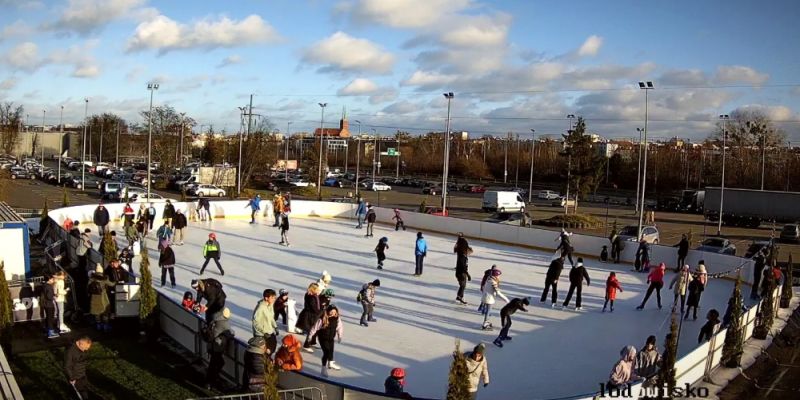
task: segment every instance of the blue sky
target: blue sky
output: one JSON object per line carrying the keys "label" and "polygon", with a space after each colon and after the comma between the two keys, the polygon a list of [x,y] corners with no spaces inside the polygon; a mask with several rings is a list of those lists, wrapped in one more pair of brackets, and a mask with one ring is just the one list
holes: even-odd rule
{"label": "blue sky", "polygon": [[653,80],[657,87],[649,95],[650,130],[655,137],[707,138],[717,115],[741,108],[759,108],[792,138],[800,140],[800,56],[794,43],[800,32],[795,19],[800,13],[800,3],[786,0],[763,3],[748,1],[570,1],[388,0],[209,1],[93,0],[26,1],[0,0],[0,100],[23,104],[33,120],[46,108],[49,123],[57,123],[57,112],[63,104],[66,123],[79,123],[83,115],[83,97],[90,97],[90,113],[114,112],[134,122],[148,103],[147,81],[159,81],[161,88],[155,95],[155,104],[169,104],[193,117],[200,124],[234,132],[239,126],[238,109],[255,93],[254,112],[271,119],[282,132],[291,120],[291,131],[310,130],[319,125],[319,102],[327,102],[326,125],[335,124],[345,106],[352,120],[361,120],[363,128],[390,134],[399,129],[416,133],[443,128],[447,105],[440,93],[453,90],[453,128],[477,135],[509,132],[557,134],[564,130],[566,114],[584,115],[590,130],[608,137],[631,137],[644,121],[644,94],[634,86],[638,80]]}

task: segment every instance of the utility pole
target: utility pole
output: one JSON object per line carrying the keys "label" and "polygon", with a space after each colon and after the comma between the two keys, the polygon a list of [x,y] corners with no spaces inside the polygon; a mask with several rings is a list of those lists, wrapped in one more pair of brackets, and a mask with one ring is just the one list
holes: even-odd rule
{"label": "utility pole", "polygon": [[179,165],[181,169],[182,170],[185,164],[184,157],[184,147],[185,125],[185,113],[180,113],[181,117],[180,143],[180,160]]}
{"label": "utility pole", "polygon": [[102,163],[103,147],[104,127],[105,123],[105,119],[101,116],[101,121],[100,119],[101,125],[101,130],[99,150],[99,158],[98,163]]}
{"label": "utility pole", "polygon": [[119,161],[119,144],[120,132],[119,121],[117,118],[115,121],[116,141],[116,145],[115,166],[118,167],[120,166]]}
{"label": "utility pole", "polygon": [[509,131],[504,142],[504,183],[507,183],[508,171],[508,141],[509,143],[511,137],[511,133]]}
{"label": "utility pole", "polygon": [[528,199],[528,203],[532,203],[532,186],[534,166],[535,141],[535,129],[530,129],[532,133],[531,151],[530,160],[530,167],[529,184]]}
{"label": "utility pole", "polygon": [[515,157],[516,164],[515,169],[515,188],[519,188],[519,164],[520,144],[519,135],[517,132],[516,137],[517,149]]}
{"label": "utility pole", "polygon": [[323,140],[325,131],[324,130],[324,113],[326,106],[327,108],[328,103],[318,103],[321,109],[320,133],[319,150],[318,172],[317,191],[317,196],[318,200],[321,200],[322,170],[323,168]]}
{"label": "utility pole", "polygon": [[81,192],[85,191],[85,178],[86,156],[86,141],[87,137],[88,117],[88,107],[89,99],[84,97],[85,103],[84,131],[83,137],[82,150],[81,182]]}
{"label": "utility pole", "polygon": [[44,177],[44,132],[45,128],[46,110],[41,110],[43,111],[42,128],[42,133],[40,142],[41,152],[41,160],[40,175],[43,179]]}
{"label": "utility pole", "polygon": [[64,132],[63,119],[63,112],[64,106],[62,105],[60,106],[60,110],[61,108],[59,127],[60,125],[59,144],[59,151],[57,171],[57,181],[60,186],[61,183],[61,167],[62,163],[63,145],[63,136]]}
{"label": "utility pole", "polygon": [[[241,194],[242,176],[242,152],[243,138],[240,132],[239,149],[238,173],[238,177],[239,175],[237,190],[237,197]],[[250,134],[251,125],[252,121],[252,110],[253,94],[251,94],[248,108],[247,133],[248,138]]]}
{"label": "utility pole", "polygon": [[285,163],[284,167],[285,171],[285,180],[288,182],[289,177],[288,174],[289,147],[289,143],[290,127],[292,123],[291,121],[287,123],[287,131],[285,139],[286,143],[285,148]]}
{"label": "utility pole", "polygon": [[356,179],[355,182],[355,193],[357,198],[359,194],[359,188],[360,184],[359,180],[360,176],[360,161],[361,157],[360,153],[361,131],[361,121],[355,120],[358,125],[357,151]]}

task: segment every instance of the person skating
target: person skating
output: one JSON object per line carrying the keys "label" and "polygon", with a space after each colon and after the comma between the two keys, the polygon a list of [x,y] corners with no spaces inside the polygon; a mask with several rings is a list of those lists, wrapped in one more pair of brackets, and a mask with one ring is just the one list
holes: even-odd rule
{"label": "person skating", "polygon": [[361,229],[363,225],[367,211],[368,204],[363,198],[359,198],[357,207],[355,212],[358,222],[356,228]]}
{"label": "person skating", "polygon": [[668,288],[674,290],[674,297],[672,311],[673,313],[677,308],[679,298],[680,300],[680,310],[682,315],[685,309],[686,295],[689,283],[692,279],[688,265],[684,265],[682,269],[674,276]]}
{"label": "person skating", "polygon": [[377,216],[373,206],[369,205],[367,208],[368,210],[366,216],[366,220],[367,224],[365,237],[373,237],[373,229]]}
{"label": "person skating", "polygon": [[166,279],[167,275],[169,275],[171,287],[175,289],[176,285],[174,268],[176,263],[175,254],[171,246],[168,243],[159,256],[159,265],[161,269],[161,277],[160,286],[163,287],[166,283]]}
{"label": "person skating", "polygon": [[466,359],[468,374],[468,391],[470,394],[470,399],[473,400],[477,399],[477,394],[478,388],[482,379],[484,388],[488,386],[490,382],[488,362],[485,356],[485,345],[481,343],[474,347],[473,352],[468,352],[464,354]]}
{"label": "person skating", "polygon": [[621,253],[624,245],[622,239],[621,235],[617,235],[614,239],[612,243],[612,258],[614,262],[618,264],[620,261]]}
{"label": "person skating", "polygon": [[274,304],[277,297],[275,291],[271,289],[267,289],[263,291],[262,298],[257,304],[254,310],[252,318],[252,324],[253,336],[260,336],[264,338],[267,344],[268,354],[270,357],[275,352],[277,345],[277,323],[275,320]]}
{"label": "person skating", "polygon": [[643,238],[639,243],[636,253],[636,257],[634,267],[636,272],[645,272],[649,271],[650,251],[649,245]]}
{"label": "person skating", "polygon": [[176,210],[174,218],[172,220],[172,226],[174,242],[173,243],[177,245],[184,245],[185,231],[188,224],[186,216],[181,209]]}
{"label": "person skating", "polygon": [[132,246],[127,247],[123,248],[121,252],[119,253],[118,258],[121,263],[121,267],[127,268],[129,274],[134,275],[133,262],[134,255],[132,250]]}
{"label": "person skating", "polygon": [[601,262],[605,263],[608,262],[608,249],[606,245],[603,245],[601,250],[599,258]]}
{"label": "person skating", "polygon": [[379,241],[377,245],[374,250],[377,256],[377,269],[383,269],[384,263],[383,263],[386,258],[385,250],[389,249],[388,242],[388,237],[382,237]]}
{"label": "person skating", "polygon": [[167,199],[164,205],[164,206],[162,214],[162,218],[165,219],[171,224],[172,220],[175,216],[175,208],[170,199]]}
{"label": "person skating", "polygon": [[463,298],[467,283],[468,280],[472,280],[468,270],[468,258],[473,252],[462,232],[459,232],[457,241],[453,250],[457,257],[456,262],[455,274],[459,287],[457,293],[456,301],[462,304],[468,304]]}
{"label": "person skating", "polygon": [[707,314],[707,322],[703,326],[700,331],[698,337],[698,345],[705,341],[709,341],[715,332],[717,331],[717,327],[720,323],[719,316],[719,312],[715,309],[710,309]]}
{"label": "person skating", "polygon": [[289,298],[289,292],[285,289],[279,289],[278,296],[273,306],[274,312],[274,318],[276,322],[282,319],[283,324],[288,328],[287,315],[288,304]]}
{"label": "person skating", "polygon": [[509,303],[509,299],[500,291],[500,275],[503,273],[498,269],[494,269],[491,276],[487,281],[483,289],[482,304],[484,305],[483,312],[484,317],[481,329],[488,330],[492,329],[492,324],[488,320],[493,306],[496,300],[496,297],[500,297],[507,303]]}
{"label": "person skating", "polygon": [[320,290],[320,293],[325,290],[329,288],[332,281],[332,277],[330,273],[326,270],[323,270],[317,282],[317,284]]}
{"label": "person skating", "polygon": [[556,239],[559,243],[555,251],[561,250],[561,259],[568,259],[571,265],[574,265],[573,259],[572,257],[574,249],[570,241],[571,232],[568,232],[564,229],[562,229],[561,233]]}
{"label": "person skating", "polygon": [[126,203],[124,207],[123,208],[124,224],[127,225],[132,225],[134,222],[135,213],[130,203]]}
{"label": "person skating", "polygon": [[639,379],[634,370],[637,352],[634,346],[628,345],[623,348],[620,352],[620,359],[613,367],[606,386],[608,388],[618,388],[623,387],[630,382]]}
{"label": "person skating", "polygon": [[[318,284],[315,282],[309,285],[304,296],[304,304],[297,321],[296,328],[304,333],[307,333],[316,321],[322,311],[319,295],[321,291]],[[308,347],[304,345],[304,351],[307,347],[309,352],[313,352],[309,343]]]}
{"label": "person skating", "polygon": [[248,346],[244,355],[244,369],[242,387],[243,391],[250,393],[261,392],[266,384],[265,373],[265,366],[268,361],[266,342],[263,337],[255,336],[250,339],[247,344]]}
{"label": "person skating", "polygon": [[368,322],[378,322],[373,316],[375,301],[376,288],[380,286],[381,283],[379,279],[375,279],[374,281],[366,283],[363,286],[357,297],[362,307],[362,314],[359,325],[367,327],[369,326]]}
{"label": "person skating", "polygon": [[552,260],[548,268],[545,279],[545,284],[540,301],[543,303],[547,299],[548,291],[552,289],[552,296],[551,307],[556,307],[557,303],[557,287],[560,276],[564,266],[564,255],[562,255]]}
{"label": "person skating", "polygon": [[107,289],[115,287],[116,283],[108,280],[101,265],[97,264],[95,271],[91,276],[87,288],[90,298],[90,313],[95,319],[96,329],[102,331],[110,331],[111,328],[108,322],[110,311],[110,304]]}
{"label": "person skating", "polygon": [[652,335],[646,339],[644,347],[638,352],[636,357],[635,372],[640,378],[649,379],[656,375],[662,362],[661,356],[656,346],[656,337]]}
{"label": "person skating", "polygon": [[406,228],[404,222],[400,213],[400,211],[398,208],[394,208],[394,216],[391,218],[396,221],[395,230],[396,231],[398,231],[401,227],[405,232]]}
{"label": "person skating", "polygon": [[106,228],[110,221],[109,212],[101,202],[96,208],[93,215],[93,223],[97,226],[99,236],[105,236]]}
{"label": "person skating", "polygon": [[251,209],[251,219],[250,224],[255,224],[255,218],[257,214],[260,210],[260,206],[261,198],[259,194],[257,194],[251,199],[250,199],[245,207],[246,208],[250,207]]}
{"label": "person skating", "polygon": [[281,235],[281,241],[279,244],[289,247],[290,245],[288,238],[289,222],[289,218],[288,213],[284,212],[280,214],[280,222],[279,227]]}
{"label": "person skating", "polygon": [[603,307],[602,312],[605,312],[607,306],[610,302],[610,312],[613,312],[614,308],[614,302],[616,298],[616,294],[617,290],[624,292],[619,282],[616,277],[616,272],[610,272],[609,276],[606,281],[605,298]]}
{"label": "person skating", "polygon": [[657,267],[652,268],[647,278],[647,282],[649,285],[645,296],[641,304],[637,308],[637,310],[642,310],[653,292],[654,291],[656,292],[657,304],[659,309],[662,309],[661,298],[661,290],[663,287],[663,280],[665,273],[666,266],[664,263],[660,263]]}
{"label": "person skating", "polygon": [[172,228],[169,225],[169,220],[165,219],[164,218],[163,225],[159,227],[156,233],[156,236],[158,240],[158,248],[159,252],[163,250],[167,246],[168,246],[171,241],[173,234]]}
{"label": "person skating", "polygon": [[410,395],[404,391],[405,381],[405,372],[403,368],[393,368],[390,372],[389,376],[385,379],[384,384],[385,394],[393,396],[399,398],[411,399]]}
{"label": "person skating", "polygon": [[230,320],[231,313],[228,308],[224,308],[221,312],[217,312],[207,328],[209,341],[208,350],[210,357],[206,375],[206,389],[210,389],[220,383],[219,376],[225,364],[224,355],[228,350],[230,344],[234,338],[234,334],[230,326],[229,318]]}
{"label": "person skating", "polygon": [[514,298],[500,310],[502,328],[498,336],[493,343],[499,347],[503,347],[503,341],[512,340],[511,336],[508,335],[512,322],[511,316],[517,311],[527,312],[528,311],[525,307],[530,304],[530,300],[527,297],[523,298]]}
{"label": "person skating", "polygon": [[707,271],[704,260],[700,260],[697,267],[696,271],[697,279],[699,279],[703,285],[705,287],[708,283],[708,276]]}
{"label": "person skating", "polygon": [[136,215],[136,220],[144,225],[145,229],[144,236],[147,236],[152,228],[149,222],[149,216],[148,209],[145,203],[140,203],[139,209]]}
{"label": "person skating", "polygon": [[153,203],[149,203],[149,205],[147,209],[147,216],[148,230],[152,230],[154,226],[154,220],[155,222],[157,212],[155,207]]}
{"label": "person skating", "polygon": [[216,234],[212,232],[208,235],[208,239],[204,245],[203,250],[203,254],[205,261],[202,266],[200,270],[200,275],[202,275],[205,269],[211,260],[213,260],[217,266],[219,270],[221,275],[224,276],[224,271],[219,261],[221,257],[221,250],[218,240],[217,242]]}
{"label": "person skating", "polygon": [[280,216],[283,211],[284,213],[284,202],[282,197],[280,193],[276,193],[273,198],[273,202],[272,203],[273,207],[273,211],[274,221],[273,227],[279,227],[280,223]]}
{"label": "person skating", "polygon": [[92,339],[87,336],[82,336],[68,347],[64,355],[64,371],[69,383],[80,396],[84,400],[89,398],[89,383],[86,371],[89,363],[88,352],[92,345]]}
{"label": "person skating", "polygon": [[[485,270],[482,278],[479,290],[482,293],[487,282],[497,268],[496,264],[493,264],[490,268]],[[477,311],[482,314],[485,306],[482,300],[479,305]]]}
{"label": "person skating", "polygon": [[563,308],[568,306],[574,292],[576,292],[576,305],[575,310],[578,311],[582,310],[582,286],[584,279],[588,287],[590,284],[590,279],[584,266],[582,257],[577,257],[577,264],[571,268],[569,275],[570,284],[567,295],[563,304]]}
{"label": "person skating", "polygon": [[691,281],[688,286],[688,293],[686,305],[687,305],[686,311],[683,319],[688,319],[691,310],[693,316],[693,320],[697,320],[697,310],[699,306],[701,295],[705,288],[705,286],[700,278],[699,274],[696,273]]}
{"label": "person skating", "polygon": [[206,305],[205,318],[207,322],[213,320],[215,314],[223,310],[226,302],[226,294],[224,291],[221,283],[215,279],[209,278],[204,279],[191,280],[191,287],[197,290],[197,293],[195,297],[195,304],[200,305],[202,300],[206,298]]}
{"label": "person skating", "polygon": [[44,309],[45,313],[45,323],[47,334],[47,338],[58,338],[60,329],[59,328],[57,318],[57,308],[55,288],[56,280],[54,276],[47,276],[46,283],[43,288],[42,300],[40,307]]}
{"label": "person skating", "polygon": [[91,239],[89,235],[92,231],[87,227],[79,236],[79,241],[76,250],[76,254],[78,257],[78,266],[80,273],[88,272],[88,252],[93,246]]}
{"label": "person skating", "polygon": [[275,365],[282,371],[298,371],[302,370],[303,362],[302,355],[300,351],[301,343],[292,334],[286,334],[282,340],[282,345],[275,355]]}
{"label": "person skating", "polygon": [[422,232],[417,232],[417,237],[415,245],[415,271],[414,276],[421,276],[423,272],[424,260],[427,254],[427,244],[423,236]]}
{"label": "person skating", "polygon": [[327,378],[329,369],[338,370],[342,369],[334,362],[334,339],[341,343],[343,334],[343,325],[339,315],[338,307],[330,304],[325,310],[321,318],[319,318],[309,332],[310,336],[318,335],[319,342],[323,353],[322,360],[322,376]]}
{"label": "person skating", "polygon": [[685,263],[686,257],[687,257],[690,245],[688,238],[686,234],[682,234],[681,239],[677,245],[673,246],[678,248],[677,256],[678,258],[678,262],[675,269],[676,273]]}

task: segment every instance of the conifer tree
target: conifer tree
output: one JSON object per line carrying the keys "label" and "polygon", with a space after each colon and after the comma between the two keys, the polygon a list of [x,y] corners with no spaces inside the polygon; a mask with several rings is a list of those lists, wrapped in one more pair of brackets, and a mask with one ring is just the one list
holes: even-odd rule
{"label": "conifer tree", "polygon": [[792,284],[793,282],[793,259],[791,253],[789,256],[783,284],[782,289],[780,304],[780,308],[789,308],[791,300],[793,296]]}
{"label": "conifer tree", "polygon": [[70,204],[69,196],[68,193],[66,189],[66,187],[63,188],[62,207],[68,207]]}
{"label": "conifer tree", "polygon": [[447,400],[468,400],[470,396],[469,391],[468,375],[469,375],[466,361],[466,357],[460,350],[460,341],[456,339],[456,344],[450,369],[448,383]]}
{"label": "conifer tree", "polygon": [[729,300],[728,305],[730,312],[730,321],[728,325],[722,352],[721,364],[728,368],[735,368],[740,366],[741,358],[743,351],[742,313],[741,278],[737,276],[737,280],[731,297]]}
{"label": "conifer tree", "polygon": [[759,317],[753,332],[753,337],[762,340],[766,339],[772,327],[774,316],[774,295],[775,281],[774,276],[771,271],[765,275],[762,282],[765,293],[762,297],[760,308]]}
{"label": "conifer tree", "polygon": [[42,232],[41,227],[43,227],[47,220],[49,211],[47,199],[45,197],[43,207],[41,211],[40,217],[40,232]]}
{"label": "conifer tree", "polygon": [[152,285],[152,276],[149,268],[150,264],[147,247],[143,245],[140,254],[141,258],[140,271],[140,287],[139,291],[140,301],[140,320],[145,320],[152,312],[156,308],[157,299],[155,290]]}
{"label": "conifer tree", "polygon": [[109,230],[106,230],[103,236],[102,241],[103,246],[102,248],[104,264],[108,264],[112,260],[117,258],[117,249],[115,241],[111,235]]}
{"label": "conifer tree", "polygon": [[13,312],[12,301],[8,284],[5,276],[4,265],[4,261],[0,261],[0,342],[9,353],[10,355],[11,334],[13,323]]}
{"label": "conifer tree", "polygon": [[676,375],[675,364],[677,359],[678,331],[678,319],[681,317],[675,312],[673,312],[671,318],[670,332],[665,339],[665,348],[662,359],[663,359],[663,364],[658,373],[658,377],[662,388],[666,387],[669,393],[671,394],[676,384]]}
{"label": "conifer tree", "polygon": [[265,364],[264,375],[265,379],[264,392],[264,400],[281,400],[278,391],[278,369],[269,357],[265,355]]}

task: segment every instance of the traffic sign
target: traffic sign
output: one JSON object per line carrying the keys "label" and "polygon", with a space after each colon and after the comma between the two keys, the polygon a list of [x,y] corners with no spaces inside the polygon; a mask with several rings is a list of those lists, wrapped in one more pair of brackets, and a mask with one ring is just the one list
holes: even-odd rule
{"label": "traffic sign", "polygon": [[380,155],[387,156],[400,156],[401,154],[401,152],[395,150],[390,148],[389,151],[384,152],[380,152]]}

